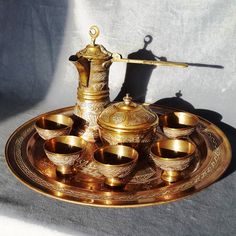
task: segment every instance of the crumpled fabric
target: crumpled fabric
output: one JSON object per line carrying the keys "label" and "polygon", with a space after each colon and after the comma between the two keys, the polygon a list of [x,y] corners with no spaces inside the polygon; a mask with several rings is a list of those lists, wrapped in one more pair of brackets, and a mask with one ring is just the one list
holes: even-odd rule
{"label": "crumpled fabric", "polygon": [[[70,235],[199,235],[234,235],[236,231],[235,223],[236,219],[236,182],[235,143],[236,111],[234,102],[236,98],[236,42],[236,1],[205,1],[201,0],[181,1],[139,0],[121,1],[63,0],[20,0],[0,0],[0,145],[1,149],[0,166],[0,215],[32,223]],[[167,105],[199,114],[217,125],[225,132],[232,146],[233,160],[224,177],[201,192],[186,199],[163,205],[131,209],[106,209],[75,205],[48,198],[29,189],[18,181],[9,171],[5,162],[4,151],[5,143],[12,132],[26,121],[42,113],[55,109],[75,104],[78,81],[77,71],[68,60],[69,56],[84,48],[90,41],[88,30],[92,24],[98,25],[101,31],[96,43],[104,45],[108,51],[121,53],[123,57],[142,59],[183,62],[188,63],[189,68],[158,67],[120,63],[115,63],[111,66],[109,83],[111,100],[120,100],[127,91],[137,101]],[[8,227],[13,227],[10,222]]]}

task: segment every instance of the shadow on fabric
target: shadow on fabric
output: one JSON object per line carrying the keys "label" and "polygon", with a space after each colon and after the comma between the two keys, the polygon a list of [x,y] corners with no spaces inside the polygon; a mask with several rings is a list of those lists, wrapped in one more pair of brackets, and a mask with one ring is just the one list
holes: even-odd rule
{"label": "shadow on fabric", "polygon": [[[156,67],[157,66],[149,65],[131,64],[127,64],[126,72],[124,82],[122,86],[121,90],[117,96],[114,100],[115,101],[121,101],[126,94],[126,93],[130,93],[134,101],[143,103],[145,100],[147,89],[148,83],[151,76],[152,72]],[[153,54],[151,50],[147,50],[147,46],[151,43],[153,39],[151,35],[147,35],[144,39],[144,47],[141,49],[128,55],[129,60],[130,59],[149,60],[156,60],[166,61],[168,60],[164,57],[159,57]]]}
{"label": "shadow on fabric", "polygon": [[68,2],[63,0],[57,0],[47,1],[43,0],[35,1],[24,0],[20,1],[16,0],[5,1],[0,4],[0,27],[1,31],[0,38],[0,103],[1,110],[0,115],[0,121],[4,120],[19,113],[29,109],[41,101],[45,97],[52,82],[55,68],[57,64],[57,60],[64,35],[64,28],[67,16]]}
{"label": "shadow on fabric", "polygon": [[[145,102],[146,95],[147,91],[147,88],[152,72],[157,66],[152,65],[134,64],[129,64],[128,62],[126,69],[125,78],[120,91],[114,100],[115,101],[122,101],[124,96],[128,93],[130,94],[134,101],[142,103]],[[164,56],[156,56],[152,51],[147,49],[148,45],[152,42],[153,38],[151,35],[146,35],[144,38],[144,44],[143,48],[135,52],[129,54],[128,57],[129,59],[148,60],[157,61],[155,60],[163,61],[167,61],[167,58]],[[181,62],[193,67],[205,67],[215,69],[223,69],[224,67],[220,65],[205,64],[199,63]]]}

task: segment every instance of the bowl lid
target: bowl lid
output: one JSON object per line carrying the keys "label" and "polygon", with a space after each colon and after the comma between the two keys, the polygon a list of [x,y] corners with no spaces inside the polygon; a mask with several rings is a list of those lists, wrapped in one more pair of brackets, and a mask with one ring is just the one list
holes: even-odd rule
{"label": "bowl lid", "polygon": [[100,115],[97,122],[100,127],[116,131],[118,130],[127,131],[139,131],[150,128],[158,124],[159,119],[156,113],[152,112],[147,105],[142,105],[132,102],[132,97],[130,97],[128,93],[123,99],[125,101],[121,102],[115,103],[107,107]]}

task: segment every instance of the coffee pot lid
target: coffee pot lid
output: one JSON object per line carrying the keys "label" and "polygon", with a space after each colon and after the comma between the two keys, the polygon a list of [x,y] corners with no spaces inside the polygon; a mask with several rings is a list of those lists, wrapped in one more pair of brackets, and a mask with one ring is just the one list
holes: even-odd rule
{"label": "coffee pot lid", "polygon": [[106,50],[104,46],[95,43],[97,37],[99,36],[100,32],[99,28],[95,25],[92,25],[89,30],[89,34],[91,38],[91,43],[86,46],[85,48],[80,51],[76,53],[77,57],[81,57],[81,56],[91,60],[106,60],[112,58],[112,53]]}

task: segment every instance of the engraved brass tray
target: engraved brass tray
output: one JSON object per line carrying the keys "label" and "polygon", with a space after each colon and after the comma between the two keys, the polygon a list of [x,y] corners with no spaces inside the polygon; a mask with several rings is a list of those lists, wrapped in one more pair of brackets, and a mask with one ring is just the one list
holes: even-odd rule
{"label": "engraved brass tray", "polygon": [[[88,143],[87,147],[82,156],[76,163],[77,175],[68,178],[57,176],[55,167],[47,158],[43,150],[43,141],[36,132],[34,125],[35,120],[41,116],[41,115],[27,122],[20,127],[12,134],[7,143],[5,151],[7,163],[10,169],[16,177],[30,188],[44,195],[61,200],[78,204],[105,207],[136,207],[166,203],[191,195],[205,188],[216,181],[223,173],[229,165],[231,158],[231,148],[229,142],[223,132],[217,127],[211,123],[201,118],[196,131],[189,137],[197,145],[197,154],[195,160],[186,171],[188,177],[174,184],[166,184],[160,179],[161,171],[148,159],[139,161],[137,167],[131,177],[129,182],[124,189],[114,189],[106,187],[103,182],[103,177],[98,173],[92,160],[93,151],[101,144],[94,144]],[[61,114],[72,115],[73,111],[73,107],[69,107],[46,113],[49,114]],[[174,109],[156,106],[151,106],[151,109],[159,115],[173,110]],[[160,139],[164,137],[161,131],[158,135]]]}

